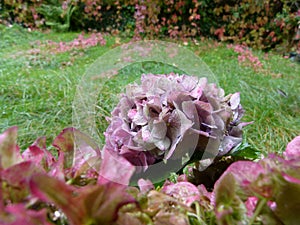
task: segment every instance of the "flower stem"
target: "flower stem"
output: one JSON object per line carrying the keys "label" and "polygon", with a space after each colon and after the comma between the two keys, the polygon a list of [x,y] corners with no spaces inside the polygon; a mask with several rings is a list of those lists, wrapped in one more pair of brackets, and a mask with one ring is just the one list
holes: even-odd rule
{"label": "flower stem", "polygon": [[252,225],[257,217],[260,213],[263,207],[267,202],[267,199],[264,198],[260,201],[259,202],[251,219],[249,222],[249,225]]}

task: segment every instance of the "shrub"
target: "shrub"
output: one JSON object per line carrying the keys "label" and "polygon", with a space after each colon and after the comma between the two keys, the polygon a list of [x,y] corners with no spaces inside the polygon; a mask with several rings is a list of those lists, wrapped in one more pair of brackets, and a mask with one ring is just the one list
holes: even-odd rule
{"label": "shrub", "polygon": [[8,0],[4,0],[2,4],[2,10],[1,17],[2,17],[0,21],[4,22],[7,21],[13,23],[17,23],[21,24],[26,27],[39,27],[43,24],[44,20],[43,19],[38,13],[36,9],[43,4],[43,1],[37,0],[27,0],[29,1],[23,0],[14,1]]}
{"label": "shrub", "polygon": [[217,16],[219,24],[219,28],[214,31],[217,36],[218,34],[220,39],[233,41],[237,43],[242,43],[255,48],[269,49],[287,40],[291,41],[295,34],[295,30],[297,23],[300,19],[297,15],[297,6],[292,4],[293,0],[291,1],[280,0],[258,1],[254,0],[230,1],[215,0],[217,6],[214,10],[214,14]]}
{"label": "shrub", "polygon": [[37,12],[45,18],[45,25],[50,27],[58,31],[65,31],[69,30],[70,27],[71,17],[73,13],[76,9],[76,7],[66,1],[65,1],[61,4],[61,0],[47,0],[37,8]]}
{"label": "shrub", "polygon": [[299,7],[296,0],[270,0],[266,1],[248,0],[231,1],[219,0],[190,0],[186,1],[182,0],[167,0],[163,1],[155,0],[151,1],[141,0],[121,0],[117,1],[97,0],[30,0],[31,1],[20,0],[16,1],[4,0],[2,7],[2,23],[5,21],[16,22],[28,27],[45,27],[49,26],[58,30],[81,30],[96,29],[100,31],[106,31],[116,35],[121,31],[133,36],[137,39],[144,38],[154,38],[166,36],[173,38],[193,38],[203,36],[216,38],[241,44],[245,44],[250,47],[268,50],[279,44],[283,44],[289,49],[293,44],[293,40],[300,17]]}

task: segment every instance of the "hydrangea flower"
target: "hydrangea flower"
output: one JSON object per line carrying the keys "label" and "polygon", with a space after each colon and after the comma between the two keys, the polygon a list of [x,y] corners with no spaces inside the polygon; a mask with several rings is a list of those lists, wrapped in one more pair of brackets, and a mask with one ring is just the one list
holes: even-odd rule
{"label": "hydrangea flower", "polygon": [[[104,150],[114,152],[124,157],[135,166],[142,166],[144,171],[151,165],[161,161],[166,161],[170,159],[178,159],[187,156],[199,156],[203,158],[204,152],[209,152],[208,157],[227,154],[242,141],[242,129],[247,123],[239,123],[244,111],[240,103],[240,94],[236,93],[225,96],[223,89],[219,88],[213,83],[208,83],[207,77],[200,78],[191,76],[172,73],[165,75],[143,74],[141,78],[141,84],[132,84],[127,87],[125,92],[121,97],[119,102],[111,114],[109,120],[110,124],[104,134],[106,139]],[[209,141],[215,142],[208,147]]]}

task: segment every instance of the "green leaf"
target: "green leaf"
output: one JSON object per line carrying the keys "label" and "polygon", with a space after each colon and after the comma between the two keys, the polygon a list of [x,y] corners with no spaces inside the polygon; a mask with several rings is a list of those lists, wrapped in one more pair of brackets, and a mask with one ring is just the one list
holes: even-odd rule
{"label": "green leaf", "polygon": [[293,183],[284,181],[280,186],[278,191],[275,194],[276,207],[275,214],[281,219],[284,224],[289,225],[295,225],[299,224],[300,218],[300,185],[296,183]]}
{"label": "green leaf", "polygon": [[240,221],[246,222],[250,219],[246,215],[247,210],[244,204],[240,198],[237,193],[238,189],[237,183],[234,176],[230,173],[228,173],[218,182],[215,188],[215,205],[216,203],[215,211],[218,222],[219,225],[235,224],[239,224]]}
{"label": "green leaf", "polygon": [[247,142],[246,142],[244,138],[243,142],[232,150],[231,155],[239,158],[240,157],[246,159],[253,160],[257,159],[261,157],[261,152],[257,149],[252,146]]}

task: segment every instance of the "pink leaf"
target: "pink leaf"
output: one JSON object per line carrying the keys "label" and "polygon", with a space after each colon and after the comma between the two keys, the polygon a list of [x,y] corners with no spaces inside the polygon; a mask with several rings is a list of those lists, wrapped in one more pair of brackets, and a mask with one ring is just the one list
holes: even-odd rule
{"label": "pink leaf", "polygon": [[17,137],[17,132],[18,128],[16,126],[14,127],[9,128],[2,134],[0,134],[0,159],[1,165],[3,168],[7,168],[21,161],[21,158],[19,152],[19,148],[16,143]]}
{"label": "pink leaf", "polygon": [[247,215],[248,217],[252,217],[254,212],[255,211],[258,200],[258,198],[256,197],[248,197],[245,203],[245,204],[247,211]]}
{"label": "pink leaf", "polygon": [[40,137],[42,138],[39,138],[27,149],[22,153],[22,156],[25,161],[31,161],[35,162],[36,165],[40,165],[46,170],[48,170],[55,160],[55,159],[51,153],[46,149],[46,138],[44,137]]}
{"label": "pink leaf", "polygon": [[228,173],[232,174],[238,185],[243,186],[255,181],[259,175],[265,173],[265,171],[263,167],[258,163],[250,161],[237,161],[230,165],[215,184],[215,188]]}
{"label": "pink leaf", "polygon": [[1,173],[1,180],[3,180],[7,182],[10,185],[21,188],[25,188],[26,187],[26,183],[25,185],[24,181],[29,180],[32,175],[33,174],[37,172],[41,172],[40,168],[37,167],[33,162],[27,161],[28,162],[23,162],[10,167],[5,170],[4,169]]}
{"label": "pink leaf", "polygon": [[173,197],[178,200],[182,203],[189,207],[191,206],[193,202],[201,200],[200,199],[200,194],[198,188],[191,183],[187,182],[179,182],[177,183],[171,183],[163,186],[161,190],[161,192]]}
{"label": "pink leaf", "polygon": [[146,193],[150,191],[150,190],[154,190],[155,188],[153,184],[150,180],[147,179],[147,180],[141,178],[141,179],[138,180],[138,185],[141,192],[142,193]]}
{"label": "pink leaf", "polygon": [[13,202],[17,202],[22,201],[26,198],[28,198],[29,189],[28,188],[28,183],[31,177],[35,174],[41,172],[40,168],[35,165],[36,164],[30,161],[26,161],[12,166],[8,168],[5,170],[1,171],[0,175],[2,183],[1,181],[0,185],[1,185],[5,184],[3,189],[2,190],[3,198],[7,198],[9,201]]}
{"label": "pink leaf", "polygon": [[[71,168],[76,171],[80,169],[83,165],[96,156],[100,159],[100,150],[93,140],[88,136],[82,133],[74,128],[66,128],[57,136],[53,142],[53,146],[54,146],[60,151],[64,152],[64,168]],[[90,165],[91,168],[95,165]]]}
{"label": "pink leaf", "polygon": [[74,197],[76,195],[75,188],[68,185],[64,182],[51,177],[44,174],[39,174],[31,178],[30,187],[32,194],[42,200],[42,201],[54,203],[57,206],[64,212],[73,225],[80,225],[85,224],[84,222],[86,218],[86,212],[81,203],[77,200],[80,200]]}
{"label": "pink leaf", "polygon": [[6,225],[41,225],[41,224],[46,225],[50,225],[53,223],[49,223],[47,217],[47,213],[45,209],[37,211],[33,210],[29,210],[24,204],[10,204],[6,207],[5,211],[7,220],[5,222]]}
{"label": "pink leaf", "polygon": [[32,194],[44,201],[53,203],[63,211],[73,225],[94,224],[112,224],[117,218],[119,208],[124,205],[130,203],[135,203],[135,200],[128,194],[127,194],[124,186],[113,183],[107,183],[104,185],[89,185],[80,189],[76,189],[66,184],[62,181],[53,178],[47,175],[41,174],[33,177],[30,183]]}
{"label": "pink leaf", "polygon": [[284,158],[288,160],[296,159],[300,160],[300,136],[295,137],[291,142],[289,142],[284,153],[283,154]]}
{"label": "pink leaf", "polygon": [[106,183],[111,181],[117,183],[125,185],[128,185],[131,177],[133,174],[135,170],[135,166],[134,166],[128,161],[123,157],[111,151],[108,151],[105,147],[102,151],[103,155],[102,160],[98,182],[100,184]]}
{"label": "pink leaf", "polygon": [[282,171],[282,175],[285,180],[291,183],[294,183],[300,185],[300,179],[294,177],[287,174],[283,172]]}

